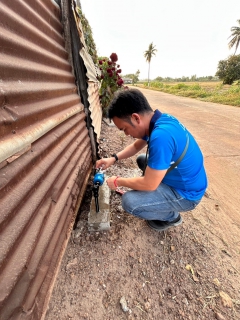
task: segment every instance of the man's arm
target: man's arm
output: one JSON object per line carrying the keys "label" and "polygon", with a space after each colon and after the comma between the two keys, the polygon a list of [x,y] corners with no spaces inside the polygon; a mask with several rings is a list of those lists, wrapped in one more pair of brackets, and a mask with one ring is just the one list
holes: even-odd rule
{"label": "man's arm", "polygon": [[[119,160],[125,159],[130,157],[136,154],[137,153],[147,145],[147,143],[146,141],[141,139],[137,139],[130,145],[125,148],[121,151],[117,153],[117,156]],[[103,158],[97,161],[96,164],[96,168],[102,167],[105,169],[106,169],[115,163],[116,159],[113,157],[109,157],[111,158]]]}
{"label": "man's arm", "polygon": [[117,178],[116,176],[110,177],[107,181],[108,187],[114,190],[116,189],[116,184],[119,188],[121,186],[130,188],[134,190],[145,191],[152,191],[156,190],[159,185],[164,177],[168,169],[164,170],[159,170],[151,169],[151,168],[147,166],[144,176],[140,177],[127,178],[119,177]]}
{"label": "man's arm", "polygon": [[132,157],[134,155],[144,148],[147,144],[147,141],[141,139],[137,139],[131,144],[125,148],[121,151],[117,153],[118,159],[120,160]]}

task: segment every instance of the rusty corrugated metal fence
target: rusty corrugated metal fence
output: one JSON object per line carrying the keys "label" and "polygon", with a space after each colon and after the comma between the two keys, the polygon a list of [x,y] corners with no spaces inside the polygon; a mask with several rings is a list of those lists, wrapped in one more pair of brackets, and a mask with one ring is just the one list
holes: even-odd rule
{"label": "rusty corrugated metal fence", "polygon": [[21,0],[17,1],[1,0],[0,5],[0,137],[0,319],[40,319],[47,302],[60,260],[63,253],[92,168],[92,154],[89,136],[86,128],[84,108],[77,93],[74,79],[64,46],[59,6],[51,0]]}
{"label": "rusty corrugated metal fence", "polygon": [[[71,30],[71,35],[73,46],[72,53],[73,51],[73,58],[72,58],[77,80],[80,80],[79,75],[79,65],[83,62],[86,69],[86,75],[88,79],[87,93],[82,86],[82,80],[77,82],[81,82],[79,89],[83,96],[84,101],[84,94],[88,93],[87,94],[88,98],[88,102],[83,104],[88,106],[86,112],[89,117],[88,119],[91,123],[91,127],[89,129],[89,134],[91,139],[93,151],[93,155],[97,154],[97,147],[96,140],[99,144],[100,132],[101,132],[102,114],[102,109],[99,97],[99,92],[100,84],[97,78],[97,74],[101,74],[100,70],[93,62],[92,58],[88,52],[88,48],[85,41],[83,28],[81,21],[81,12],[79,0],[72,0],[66,7],[66,0],[62,0],[64,4],[63,16],[69,15],[70,19],[69,23]],[[65,23],[64,27],[66,35],[68,33],[67,26]],[[67,8],[70,12],[66,13]]]}

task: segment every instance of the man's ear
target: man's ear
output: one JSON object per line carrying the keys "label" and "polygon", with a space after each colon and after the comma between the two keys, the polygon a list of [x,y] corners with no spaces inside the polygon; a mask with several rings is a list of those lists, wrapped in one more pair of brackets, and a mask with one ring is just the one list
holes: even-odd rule
{"label": "man's ear", "polygon": [[133,113],[131,117],[133,121],[134,120],[138,125],[140,122],[140,118],[139,114],[135,113]]}

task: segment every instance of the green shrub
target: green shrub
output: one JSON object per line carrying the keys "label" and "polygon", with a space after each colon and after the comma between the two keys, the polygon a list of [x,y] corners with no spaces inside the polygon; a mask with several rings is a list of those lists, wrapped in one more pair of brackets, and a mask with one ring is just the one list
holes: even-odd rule
{"label": "green shrub", "polygon": [[187,85],[183,83],[178,83],[180,84],[174,85],[174,89],[186,89],[187,87]]}
{"label": "green shrub", "polygon": [[190,89],[197,90],[202,90],[201,86],[199,84],[196,84],[188,86],[192,88]]}

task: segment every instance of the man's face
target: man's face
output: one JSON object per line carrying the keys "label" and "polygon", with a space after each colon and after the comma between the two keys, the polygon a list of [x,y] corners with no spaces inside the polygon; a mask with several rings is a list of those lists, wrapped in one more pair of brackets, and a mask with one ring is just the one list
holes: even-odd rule
{"label": "man's face", "polygon": [[145,135],[142,132],[138,119],[132,115],[129,119],[131,120],[131,123],[117,117],[113,117],[113,119],[112,119],[114,123],[118,128],[120,130],[124,132],[126,134],[124,135],[130,136],[134,138],[141,138]]}

